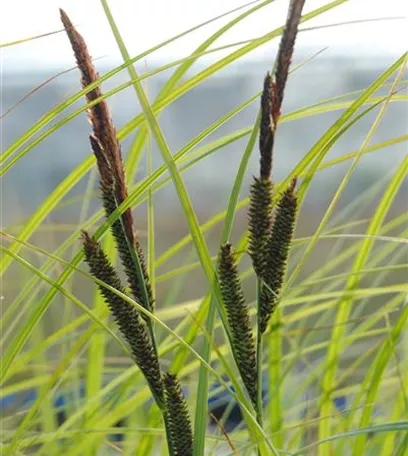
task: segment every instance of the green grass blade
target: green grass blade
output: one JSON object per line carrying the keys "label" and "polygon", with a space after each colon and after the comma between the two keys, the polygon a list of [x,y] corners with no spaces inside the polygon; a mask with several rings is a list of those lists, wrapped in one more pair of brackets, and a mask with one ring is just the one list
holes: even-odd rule
{"label": "green grass blade", "polygon": [[[335,320],[337,326],[333,332],[327,358],[327,369],[322,381],[323,395],[321,407],[321,413],[325,416],[329,416],[332,410],[331,393],[335,381],[339,352],[339,341],[342,337],[344,332],[344,322],[348,320],[350,309],[350,301],[345,298],[341,301],[341,305]],[[376,234],[382,223],[390,205],[407,171],[408,163],[408,158],[402,164],[390,184],[371,222],[367,231],[367,235],[371,236]],[[364,240],[358,255],[353,265],[352,272],[357,272],[363,267],[374,242],[372,238],[369,237]],[[319,426],[319,435],[320,439],[328,438],[330,431],[330,422],[326,420],[321,420]],[[346,292],[351,290],[358,285],[358,276],[352,275],[348,281],[345,288]],[[403,67],[407,57],[407,53],[397,61],[398,65],[394,64],[386,73],[388,73],[393,67],[395,72],[395,70]],[[330,451],[330,444],[319,446],[319,455],[323,456],[325,451]],[[381,110],[377,119],[381,119],[384,110]],[[371,138],[370,133],[368,138]]]}
{"label": "green grass blade", "polygon": [[297,451],[291,454],[293,456],[300,456],[304,454],[305,450],[309,450],[325,443],[330,442],[337,440],[355,436],[380,433],[399,432],[408,432],[408,421],[406,420],[404,421],[400,421],[380,424],[358,429],[344,433],[327,437],[326,439],[317,441],[307,446],[303,447]]}

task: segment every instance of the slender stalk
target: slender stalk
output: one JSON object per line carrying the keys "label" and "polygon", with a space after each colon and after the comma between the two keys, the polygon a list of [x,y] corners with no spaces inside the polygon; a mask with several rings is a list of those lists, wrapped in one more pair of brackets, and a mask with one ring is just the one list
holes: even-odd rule
{"label": "slender stalk", "polygon": [[[257,313],[257,324],[256,351],[257,373],[257,392],[256,415],[256,419],[259,424],[263,429],[263,411],[262,388],[263,384],[262,367],[263,350],[262,345],[261,319],[260,304],[261,288],[262,284],[261,280],[257,277],[256,291]],[[261,456],[260,448],[258,448],[258,456]]]}
{"label": "slender stalk", "polygon": [[261,294],[261,290],[262,282],[258,277],[256,288],[257,310],[257,338],[256,349],[257,371],[257,403],[256,405],[257,421],[262,428],[263,424],[263,408],[262,389],[263,385],[262,364],[263,353],[262,346],[262,334],[260,328],[260,310],[259,299]]}
{"label": "slender stalk", "polygon": [[[141,262],[139,257],[134,247],[126,235],[126,232],[123,223],[122,216],[119,219],[122,226],[123,230],[128,246],[130,252],[137,272],[139,281],[142,285],[141,290],[144,299],[148,302],[148,294],[146,284],[144,278]],[[156,402],[161,411],[163,419],[165,429],[166,439],[169,456],[176,456],[175,453],[171,437],[169,423],[165,405],[156,400]],[[153,323],[151,319],[147,318],[146,320],[147,328],[151,341],[152,346],[156,357],[159,359],[159,355],[157,343]]]}
{"label": "slender stalk", "polygon": [[[144,278],[143,271],[140,259],[134,247],[128,237],[125,229],[122,217],[119,218],[128,247],[130,253],[133,261],[138,278],[139,282],[142,286],[141,287],[141,291],[144,301],[148,302],[149,298],[145,280]],[[153,324],[151,318],[146,318],[147,328],[150,336],[154,351],[158,358],[158,350],[155,335]]]}
{"label": "slender stalk", "polygon": [[164,409],[163,408],[162,413],[165,429],[166,439],[169,456],[176,456],[175,453],[171,436],[170,424],[169,423],[168,415]]}

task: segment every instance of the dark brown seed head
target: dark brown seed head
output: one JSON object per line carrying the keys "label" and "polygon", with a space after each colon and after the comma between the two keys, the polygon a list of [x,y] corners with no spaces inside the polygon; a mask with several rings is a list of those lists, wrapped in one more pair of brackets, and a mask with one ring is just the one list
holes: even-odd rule
{"label": "dark brown seed head", "polygon": [[[151,342],[146,326],[136,308],[124,299],[102,285],[97,285],[116,322],[123,336],[129,345],[135,362],[143,373],[147,380],[155,397],[159,404],[163,404],[163,389],[159,361]],[[82,240],[86,261],[93,276],[118,291],[125,293],[116,271],[103,250],[100,244],[85,231],[82,232]]]}
{"label": "dark brown seed head", "polygon": [[165,391],[166,409],[169,425],[171,439],[175,453],[175,456],[192,456],[193,450],[193,433],[191,424],[191,420],[189,415],[185,398],[182,392],[180,384],[177,376],[167,372],[163,378],[164,387]]}
{"label": "dark brown seed head", "polygon": [[295,189],[296,181],[295,177],[282,195],[278,203],[271,234],[266,250],[266,265],[263,277],[264,284],[260,300],[261,324],[261,333],[265,332],[268,322],[274,311],[279,300],[282,287],[287,267],[287,263],[292,242],[296,219],[298,202]]}
{"label": "dark brown seed head", "polygon": [[[120,145],[116,137],[116,131],[109,110],[108,106],[105,100],[101,100],[89,108],[88,112],[90,121],[93,128],[93,134],[91,140],[91,145],[94,152],[97,157],[97,164],[102,166],[99,170],[101,177],[101,181],[108,181],[113,179],[115,184],[115,197],[119,205],[126,199],[128,195]],[[75,28],[66,13],[60,9],[61,19],[69,39],[79,68],[81,73],[81,84],[85,88],[98,81],[99,76],[95,69],[85,41]],[[133,243],[133,219],[129,208],[122,217],[129,240]],[[96,86],[86,94],[86,98],[89,104],[102,97],[102,92],[99,86]],[[109,170],[113,175],[108,178],[107,173]],[[104,158],[100,157],[103,153]]]}
{"label": "dark brown seed head", "polygon": [[260,134],[259,140],[260,158],[260,176],[262,180],[269,180],[271,175],[273,157],[274,133],[274,126],[272,120],[272,76],[267,72],[264,82],[263,92],[261,98],[261,111]]}
{"label": "dark brown seed head", "polygon": [[266,262],[266,247],[269,239],[272,222],[272,184],[270,180],[265,180],[254,178],[253,183],[250,189],[250,199],[248,215],[249,219],[248,251],[252,259],[254,269],[258,277],[262,277]]}
{"label": "dark brown seed head", "polygon": [[255,406],[257,399],[257,376],[255,344],[249,314],[249,310],[245,300],[238,272],[234,251],[230,243],[220,246],[219,258],[218,262],[219,266],[219,276],[221,293],[231,331],[233,348],[235,354],[236,362],[244,384],[253,403]]}
{"label": "dark brown seed head", "polygon": [[277,59],[276,70],[273,77],[271,102],[272,106],[271,114],[273,123],[275,128],[279,121],[281,113],[281,108],[287,79],[292,58],[299,24],[305,0],[292,0],[290,6],[284,31],[280,43]]}

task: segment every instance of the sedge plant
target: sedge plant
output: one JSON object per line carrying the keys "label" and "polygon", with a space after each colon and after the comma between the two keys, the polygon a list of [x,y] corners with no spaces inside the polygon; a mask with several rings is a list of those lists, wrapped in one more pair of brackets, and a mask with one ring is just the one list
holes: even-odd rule
{"label": "sedge plant", "polygon": [[[404,102],[406,53],[397,59],[366,88],[290,112],[281,108],[290,71],[302,70],[291,65],[299,23],[306,34],[309,21],[347,1],[335,0],[302,15],[304,0],[289,1],[286,25],[254,39],[213,49],[215,41],[246,18],[266,9],[272,1],[254,2],[227,13],[236,15],[188,56],[139,76],[132,65],[166,43],[130,58],[106,0],[101,0],[102,6],[125,63],[99,77],[84,40],[63,10],[61,17],[80,71],[82,89],[42,116],[3,152],[1,175],[14,171],[15,165],[86,109],[91,126],[90,145],[92,153],[57,187],[31,217],[2,231],[0,268],[6,302],[13,282],[20,276],[17,294],[1,315],[1,401],[32,390],[36,395],[14,413],[1,416],[1,453],[6,455],[33,454],[44,455],[155,454],[159,451],[173,455],[235,454],[403,455],[406,448],[406,358],[403,344],[408,316],[406,301],[406,214],[389,210],[396,205],[408,170],[407,158],[396,164],[394,172],[369,186],[343,209],[333,213],[355,169],[364,157],[408,141],[406,134],[372,143],[372,138],[390,105]],[[260,92],[215,121],[172,156],[157,118],[167,106],[224,67],[282,34],[274,67],[259,85]],[[227,209],[200,225],[183,182],[182,173],[241,138],[248,138]],[[147,201],[152,216],[152,195],[173,181],[190,232],[154,259],[154,223],[149,224],[147,256],[142,246],[140,229],[135,228],[133,209]],[[48,229],[48,215],[76,202],[67,195],[96,163],[101,208],[83,220],[55,250],[42,247],[30,237]],[[335,111],[342,113],[281,182],[275,178],[273,155],[284,153],[275,147],[278,124]],[[347,163],[351,164],[313,235],[294,238],[295,226],[311,184],[319,172]],[[108,98],[128,87],[134,88],[143,112],[116,131],[108,106]],[[378,113],[360,149],[327,160],[327,153],[348,131],[378,109]],[[260,112],[255,124],[202,145],[199,144],[253,102],[260,99]],[[158,146],[165,163],[134,184],[135,176],[149,134]],[[208,283],[207,295],[187,302],[179,302],[180,291],[196,271],[203,271]],[[174,72],[151,104],[146,97],[141,82],[174,66]],[[239,199],[249,159],[259,137],[259,169],[254,175],[248,198]],[[102,305],[88,306],[88,298],[80,299],[73,278],[95,282]],[[187,72],[201,56],[224,49],[230,53],[191,77]],[[248,229],[237,243],[231,241],[232,224],[238,210],[247,210]],[[305,266],[317,243],[331,244],[329,253],[312,273]],[[205,235],[220,223],[225,223],[217,255],[211,255]],[[103,94],[102,83],[127,68],[131,80]],[[247,299],[245,282],[253,276],[256,281],[256,301]],[[121,141],[135,132],[127,159],[122,158]],[[187,246],[192,248],[181,268],[170,264]],[[55,311],[61,325],[52,332],[44,322]],[[156,301],[157,287],[171,282],[164,307],[162,297]],[[125,355],[111,364],[109,340]],[[64,306],[80,309],[81,314],[60,311],[58,296],[64,296]],[[361,345],[367,349],[353,360],[342,360]],[[87,103],[68,114],[64,111],[84,96]],[[68,397],[69,384],[76,390],[69,404],[59,399]],[[51,363],[50,355],[61,346],[61,356]],[[228,404],[217,409],[213,404],[226,396]],[[249,268],[240,270],[247,253],[251,260]],[[173,38],[169,43],[196,30],[204,23]],[[339,407],[340,398],[350,398],[346,409]],[[240,424],[230,430],[231,422],[238,415]],[[82,377],[87,382],[84,394],[80,390]],[[306,366],[301,375],[295,372],[299,364]],[[366,215],[373,202],[377,201],[373,214]],[[147,404],[152,407],[148,414],[140,413]],[[83,197],[87,206],[94,194]],[[116,326],[111,328],[108,316],[112,316]],[[78,268],[84,259],[88,269]],[[17,104],[3,115],[11,115]],[[74,256],[65,259],[72,248]]]}

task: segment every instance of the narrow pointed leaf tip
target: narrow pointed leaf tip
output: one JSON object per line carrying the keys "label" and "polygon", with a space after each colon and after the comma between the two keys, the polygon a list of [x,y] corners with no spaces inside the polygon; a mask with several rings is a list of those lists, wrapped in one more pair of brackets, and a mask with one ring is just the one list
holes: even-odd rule
{"label": "narrow pointed leaf tip", "polygon": [[[123,299],[112,291],[101,285],[98,285],[99,289],[115,320],[124,338],[127,342],[131,350],[135,362],[143,373],[151,389],[154,396],[159,404],[163,404],[163,387],[160,370],[159,361],[156,355],[146,329],[146,325],[141,318],[139,313],[133,305]],[[102,248],[99,242],[94,239],[84,230],[81,237],[86,261],[89,266],[93,276],[121,293],[125,293],[117,273]]]}
{"label": "narrow pointed leaf tip", "polygon": [[236,362],[245,386],[253,404],[256,404],[257,398],[257,380],[256,355],[254,339],[249,316],[249,310],[245,301],[236,263],[235,253],[230,243],[226,243],[220,247],[219,258],[219,276],[222,299],[225,307],[232,336],[233,349],[235,353]]}

